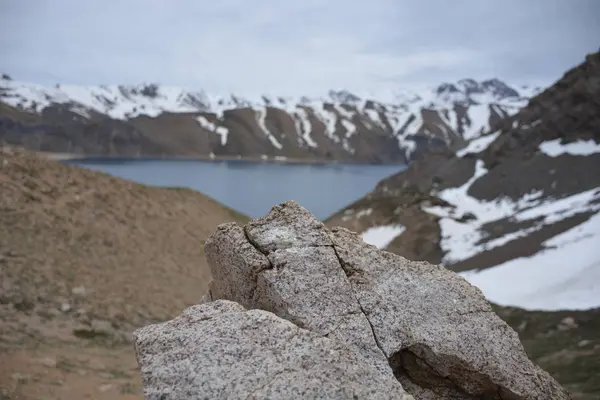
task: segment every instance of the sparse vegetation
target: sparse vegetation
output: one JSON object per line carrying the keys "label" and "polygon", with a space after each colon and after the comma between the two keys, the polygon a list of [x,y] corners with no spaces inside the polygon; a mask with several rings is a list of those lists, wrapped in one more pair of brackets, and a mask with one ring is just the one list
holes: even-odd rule
{"label": "sparse vegetation", "polygon": [[197,302],[203,294],[210,277],[203,252],[204,239],[222,222],[236,221],[243,224],[248,218],[194,191],[182,188],[166,189],[150,187],[46,159],[18,149],[0,147],[0,280],[3,286],[0,302],[0,387],[8,398],[20,399],[41,398],[76,400],[92,395],[94,399],[141,399],[139,376],[130,340],[133,328],[173,317],[184,308]]}
{"label": "sparse vegetation", "polygon": [[600,334],[600,309],[581,311],[559,311],[555,312],[533,311],[495,306],[493,310],[518,332],[526,351],[531,359],[552,375],[571,392],[576,399],[594,400],[600,398]]}

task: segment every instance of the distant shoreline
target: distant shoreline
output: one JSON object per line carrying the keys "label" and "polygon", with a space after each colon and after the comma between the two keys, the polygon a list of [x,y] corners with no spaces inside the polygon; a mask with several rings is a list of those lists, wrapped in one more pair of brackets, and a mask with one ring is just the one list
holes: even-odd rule
{"label": "distant shoreline", "polygon": [[404,166],[406,163],[396,162],[380,162],[376,163],[372,162],[330,160],[291,158],[282,156],[268,157],[256,157],[212,156],[142,156],[102,155],[101,156],[66,153],[42,152],[38,151],[37,153],[49,159],[57,161],[85,162],[126,161],[196,161],[211,162],[234,161],[261,163],[299,165],[400,165]]}

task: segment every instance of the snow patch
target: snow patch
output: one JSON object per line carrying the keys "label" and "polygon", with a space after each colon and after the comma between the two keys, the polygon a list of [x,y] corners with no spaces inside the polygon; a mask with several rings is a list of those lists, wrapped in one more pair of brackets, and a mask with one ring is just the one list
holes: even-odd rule
{"label": "snow patch", "polygon": [[[440,245],[445,254],[443,258],[443,264],[453,264],[472,257],[479,253],[501,246],[520,237],[526,236],[546,225],[554,223],[582,212],[600,210],[600,204],[594,202],[600,198],[600,190],[594,189],[561,199],[553,199],[540,201],[541,192],[531,192],[516,202],[506,198],[502,198],[495,201],[481,201],[466,194],[473,182],[483,176],[487,171],[482,160],[477,160],[475,173],[472,178],[461,187],[443,190],[437,196],[455,206],[451,208],[438,206],[432,207],[423,207],[424,211],[440,217],[439,223],[442,237]],[[481,229],[484,224],[505,218],[510,218],[515,222],[531,220],[542,218],[537,224],[526,229],[504,235],[498,238],[479,244],[485,238],[484,233]],[[468,220],[463,218],[468,215],[472,216]]]}
{"label": "snow patch", "polygon": [[596,214],[587,221],[544,242],[544,249],[533,256],[518,258],[494,267],[480,271],[469,271],[460,273],[465,279],[482,290],[487,299],[497,304],[505,306],[514,306],[531,310],[584,310],[600,306],[600,252],[597,247],[600,242],[600,214]]}
{"label": "snow patch", "polygon": [[224,146],[227,144],[227,140],[229,132],[228,128],[223,126],[219,126],[207,120],[207,118],[203,116],[196,117],[197,122],[201,125],[201,127],[213,133],[220,135],[221,141],[221,145]]}
{"label": "snow patch", "polygon": [[304,140],[309,146],[314,148],[318,147],[317,143],[314,141],[310,135],[311,133],[312,125],[309,119],[307,111],[303,107],[298,107],[295,112],[295,116],[297,117],[296,124],[296,128],[299,135],[301,135]]}
{"label": "snow patch", "polygon": [[368,229],[361,234],[361,236],[364,242],[375,246],[380,249],[387,247],[394,239],[404,232],[405,228],[401,225],[390,225],[386,226],[373,227]]}
{"label": "snow patch", "polygon": [[538,125],[542,122],[541,119],[538,119],[528,124],[523,124],[521,127],[521,129],[529,129],[534,127]]}
{"label": "snow patch", "polygon": [[458,116],[456,111],[453,107],[452,109],[442,110],[439,113],[442,119],[446,125],[444,128],[446,132],[448,128],[452,129],[452,130],[456,131],[458,126]]}
{"label": "snow patch", "polygon": [[356,125],[349,121],[344,119],[345,120],[341,120],[341,124],[343,125],[346,130],[345,138],[350,138],[357,130],[357,129]]}
{"label": "snow patch", "polygon": [[374,124],[380,127],[386,127],[381,119],[380,113],[376,110],[372,109],[364,109],[363,111]]}
{"label": "snow patch", "polygon": [[466,154],[475,153],[479,153],[483,151],[502,133],[498,131],[493,133],[485,135],[475,139],[471,140],[467,146],[456,153],[457,156],[463,158]]}
{"label": "snow patch", "polygon": [[565,144],[560,143],[561,139],[554,139],[556,140],[546,141],[540,144],[539,148],[541,152],[551,157],[556,157],[564,154],[568,154],[578,156],[586,156],[598,153],[600,153],[600,144],[591,139],[589,140],[580,140]]}
{"label": "snow patch", "polygon": [[267,136],[267,137],[274,147],[280,150],[284,147],[281,144],[276,138],[268,129],[266,125],[266,119],[267,111],[266,107],[260,107],[255,110],[257,123],[260,128]]}
{"label": "snow patch", "polygon": [[335,104],[334,107],[334,108],[338,113],[341,117],[351,120],[352,120],[355,114],[355,112],[347,110],[346,108],[339,104]]}
{"label": "snow patch", "polygon": [[469,127],[465,127],[463,137],[466,140],[471,140],[479,136],[484,132],[490,131],[489,130],[490,106],[487,104],[482,104],[478,105],[472,105],[468,108],[467,112],[470,122]]}
{"label": "snow patch", "polygon": [[349,138],[353,136],[353,135],[357,130],[356,125],[349,121],[344,119],[340,121],[346,131],[345,135],[342,141],[343,148],[347,151],[354,155],[355,151],[350,145],[348,141]]}
{"label": "snow patch", "polygon": [[70,111],[71,111],[87,119],[91,118],[90,112],[84,107],[77,105],[75,105],[71,107]]}
{"label": "snow patch", "polygon": [[318,119],[322,121],[325,126],[325,135],[335,143],[339,143],[340,139],[335,135],[338,116],[335,112],[325,109],[324,104],[317,103],[312,105],[314,114],[316,115]]}
{"label": "snow patch", "polygon": [[356,214],[354,209],[348,209],[344,211],[344,214],[342,218],[343,221],[347,221],[353,219],[358,219],[372,214],[373,210],[372,208],[367,208],[369,209],[359,210]]}

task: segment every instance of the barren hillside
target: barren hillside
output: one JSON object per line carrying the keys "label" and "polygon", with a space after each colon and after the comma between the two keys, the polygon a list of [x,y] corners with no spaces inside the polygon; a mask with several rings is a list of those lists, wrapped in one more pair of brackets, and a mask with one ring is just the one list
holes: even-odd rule
{"label": "barren hillside", "polygon": [[153,188],[38,157],[28,152],[4,146],[0,148],[0,334],[1,350],[0,387],[16,399],[41,398],[81,399],[89,391],[93,398],[117,399],[117,393],[137,390],[122,386],[131,385],[125,375],[136,381],[136,371],[119,369],[135,367],[129,334],[133,328],[175,316],[185,307],[196,303],[203,294],[210,278],[203,252],[203,242],[219,223],[230,221],[246,221],[245,217],[196,192],[186,189]]}

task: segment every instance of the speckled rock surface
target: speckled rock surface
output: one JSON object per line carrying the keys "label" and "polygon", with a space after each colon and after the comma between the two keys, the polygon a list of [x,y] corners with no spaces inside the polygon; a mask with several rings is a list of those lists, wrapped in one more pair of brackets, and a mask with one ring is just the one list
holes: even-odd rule
{"label": "speckled rock surface", "polygon": [[228,301],[219,300],[189,308],[178,317],[168,322],[144,327],[135,332],[134,341],[144,387],[144,397],[149,400],[167,399],[172,400],[205,399],[314,399],[318,398],[339,399],[388,399],[409,400],[413,398],[397,390],[396,382],[360,360],[341,343],[306,330],[263,310],[245,310],[241,305]]}
{"label": "speckled rock surface", "polygon": [[569,396],[549,374],[535,366],[527,357],[516,332],[495,314],[479,289],[449,270],[423,262],[413,262],[394,254],[378,250],[373,246],[365,244],[359,236],[343,228],[334,228],[332,233],[335,249],[342,266],[347,273],[362,309],[370,322],[376,337],[400,382],[418,398],[430,398],[432,393],[441,398],[537,399],[565,399]]}
{"label": "speckled rock surface", "polygon": [[[290,201],[274,207],[266,217],[252,221],[243,229],[233,224],[222,224],[206,242],[205,250],[213,276],[210,293],[202,299],[203,305],[193,307],[176,320],[136,332],[136,344],[145,385],[151,393],[163,392],[181,383],[190,397],[195,391],[233,398],[244,394],[264,398],[320,397],[343,398],[354,396],[358,366],[335,367],[338,355],[329,354],[327,360],[311,355],[331,346],[364,369],[368,379],[360,378],[360,385],[367,385],[357,398],[399,398],[432,399],[568,399],[568,395],[551,376],[530,362],[515,332],[493,312],[480,290],[449,270],[423,262],[414,262],[365,244],[359,236],[343,228],[327,229],[296,202]],[[266,387],[252,386],[261,374],[273,377]],[[344,392],[328,381],[330,377],[351,383]],[[211,376],[217,373],[226,378],[213,384]],[[205,354],[212,347],[212,354],[223,352],[223,359]],[[241,353],[239,362],[226,363],[235,359],[232,352]],[[333,362],[334,373],[320,364]],[[305,334],[312,337],[310,347],[303,338]],[[294,363],[309,366],[307,372]],[[283,366],[273,367],[274,359]],[[289,353],[289,359],[276,358]],[[254,311],[246,311],[236,302]]]}
{"label": "speckled rock surface", "polygon": [[235,301],[248,308],[253,308],[253,298],[256,287],[256,278],[259,272],[271,268],[268,259],[251,244],[246,237],[243,229],[234,223],[227,223],[218,226],[215,232],[205,241],[205,252],[207,260],[210,266],[213,279],[210,283],[207,298],[235,299]]}
{"label": "speckled rock surface", "polygon": [[[372,330],[357,301],[347,278],[340,265],[327,229],[306,210],[294,202],[287,202],[273,208],[266,217],[251,221],[245,228],[245,233],[233,224],[222,225],[207,241],[205,248],[214,279],[211,285],[211,297],[235,301],[249,308],[257,308],[270,311],[302,328],[339,340],[382,372],[393,378],[387,359],[377,345]],[[403,390],[398,383],[398,390]]]}

